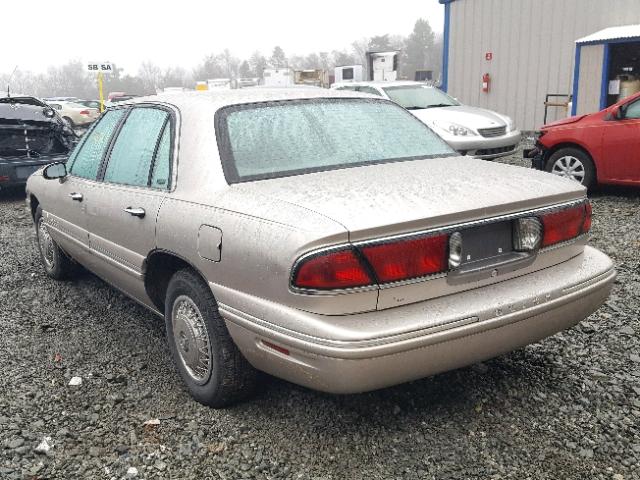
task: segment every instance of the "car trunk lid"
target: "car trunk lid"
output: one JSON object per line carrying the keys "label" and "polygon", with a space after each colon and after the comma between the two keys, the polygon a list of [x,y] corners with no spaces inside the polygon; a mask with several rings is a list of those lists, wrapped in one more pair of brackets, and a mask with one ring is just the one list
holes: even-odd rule
{"label": "car trunk lid", "polygon": [[344,226],[348,231],[352,242],[434,228],[507,214],[568,201],[584,197],[584,188],[575,182],[534,170],[462,157],[449,157],[372,165],[238,184],[233,187],[254,195],[270,197],[311,210]]}

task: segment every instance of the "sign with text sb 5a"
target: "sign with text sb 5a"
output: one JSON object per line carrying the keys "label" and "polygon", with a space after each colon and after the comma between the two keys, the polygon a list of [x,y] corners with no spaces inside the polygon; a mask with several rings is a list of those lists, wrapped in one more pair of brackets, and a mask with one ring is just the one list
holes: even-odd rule
{"label": "sign with text sb 5a", "polygon": [[87,65],[87,71],[91,73],[97,73],[108,74],[113,73],[113,65],[109,62],[89,62]]}

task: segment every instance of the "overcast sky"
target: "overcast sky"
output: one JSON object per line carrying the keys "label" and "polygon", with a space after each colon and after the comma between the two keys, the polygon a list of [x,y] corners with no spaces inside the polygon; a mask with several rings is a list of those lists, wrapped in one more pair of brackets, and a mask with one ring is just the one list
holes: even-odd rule
{"label": "overcast sky", "polygon": [[373,0],[270,0],[228,0],[224,1],[146,0],[6,0],[1,7],[3,20],[0,32],[0,73],[11,72],[17,64],[21,70],[44,71],[48,66],[65,63],[72,58],[87,61],[112,61],[125,68],[126,73],[135,73],[142,61],[150,60],[164,67],[176,65],[189,69],[199,63],[206,54],[229,48],[234,55],[247,58],[256,48],[268,57],[275,45],[280,45],[287,55],[347,49],[357,39],[388,33],[406,35],[410,33],[416,20],[421,17],[428,19],[435,31],[442,31],[443,7],[435,0],[403,0],[394,2]]}

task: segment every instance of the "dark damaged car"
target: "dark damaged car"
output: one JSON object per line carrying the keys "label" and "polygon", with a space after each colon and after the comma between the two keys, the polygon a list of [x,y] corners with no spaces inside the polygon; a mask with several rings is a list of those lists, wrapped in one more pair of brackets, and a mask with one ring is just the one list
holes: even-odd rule
{"label": "dark damaged car", "polygon": [[34,97],[23,96],[0,97],[0,189],[16,186],[24,185],[29,175],[44,165],[54,162],[66,161],[69,152],[76,142],[77,136],[64,122],[55,111],[41,100]]}

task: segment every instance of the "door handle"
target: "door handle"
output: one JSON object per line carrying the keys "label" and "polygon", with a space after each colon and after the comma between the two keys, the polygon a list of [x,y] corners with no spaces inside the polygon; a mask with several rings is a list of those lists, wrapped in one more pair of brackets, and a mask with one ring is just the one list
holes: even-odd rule
{"label": "door handle", "polygon": [[144,209],[142,208],[138,208],[128,207],[124,209],[125,212],[130,214],[131,215],[136,217],[143,218],[144,217],[146,213]]}
{"label": "door handle", "polygon": [[73,193],[69,193],[69,196],[72,200],[77,201],[81,201],[83,200],[83,196],[81,193],[71,192]]}

